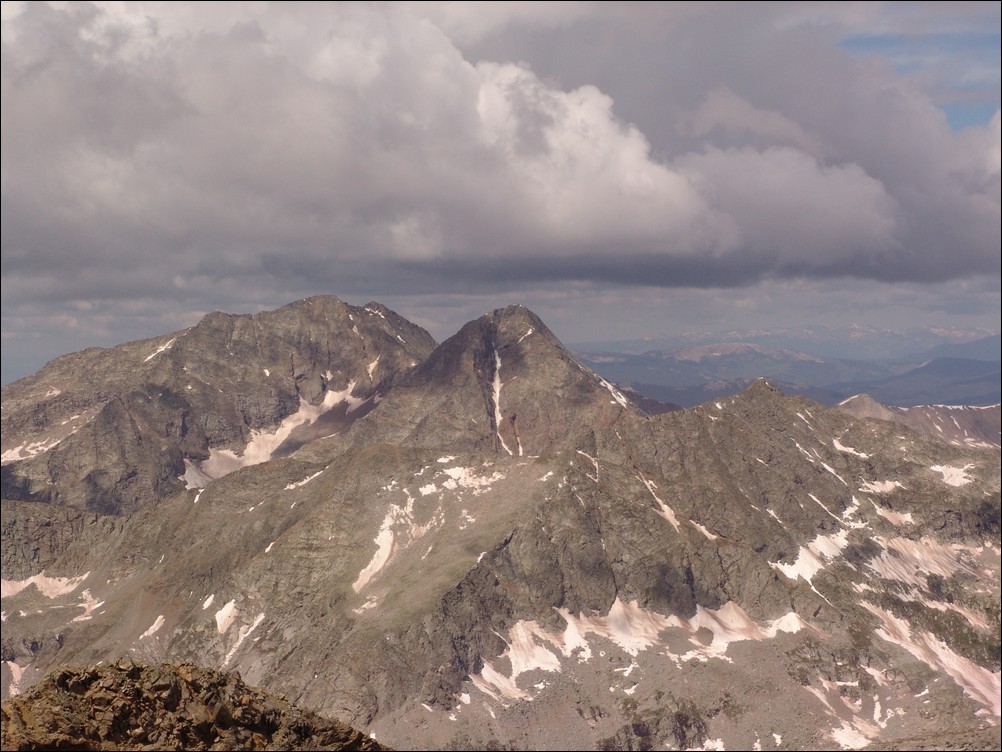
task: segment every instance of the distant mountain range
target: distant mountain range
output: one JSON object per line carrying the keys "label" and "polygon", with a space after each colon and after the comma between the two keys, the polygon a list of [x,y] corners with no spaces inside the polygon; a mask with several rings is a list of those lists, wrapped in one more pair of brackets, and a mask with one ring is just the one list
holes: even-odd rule
{"label": "distant mountain range", "polygon": [[756,344],[766,348],[798,351],[829,359],[846,359],[850,360],[920,362],[941,356],[991,360],[999,360],[1000,333],[990,330],[940,327],[929,328],[893,329],[858,325],[839,327],[810,326],[760,329],[736,329],[720,331],[699,331],[676,335],[645,338],[575,342],[569,346],[576,351],[607,351],[634,354],[656,351],[672,351],[722,343]]}
{"label": "distant mountain range", "polygon": [[[804,395],[828,405],[834,405],[852,395],[865,392],[882,402],[902,406],[934,403],[987,405],[1000,403],[999,337],[995,336],[962,345],[940,346],[909,361],[865,360],[826,357],[796,350],[772,348],[745,342],[729,342],[697,346],[679,350],[653,350],[638,354],[608,351],[578,351],[577,355],[607,379],[626,385],[651,398],[692,406],[744,388],[758,377],[772,378],[790,392]],[[941,355],[945,352],[990,356],[983,359]]]}
{"label": "distant mountain range", "polygon": [[[569,351],[534,313],[518,305],[487,312],[441,343],[377,302],[358,307],[326,295],[253,316],[210,315],[190,329],[112,348],[67,355],[3,389],[0,684],[5,731],[64,706],[82,712],[84,733],[158,734],[199,733],[247,738],[276,702],[249,688],[258,686],[392,747],[418,749],[854,749],[870,744],[999,747],[1000,701],[1000,466],[990,410],[897,410],[861,398],[832,409],[762,379],[686,410],[642,401]],[[743,346],[697,350],[667,360],[683,374],[724,361],[820,369],[816,358]],[[300,726],[301,710],[283,705],[256,746],[309,743],[323,724]],[[127,667],[141,665],[125,684],[93,666]]]}

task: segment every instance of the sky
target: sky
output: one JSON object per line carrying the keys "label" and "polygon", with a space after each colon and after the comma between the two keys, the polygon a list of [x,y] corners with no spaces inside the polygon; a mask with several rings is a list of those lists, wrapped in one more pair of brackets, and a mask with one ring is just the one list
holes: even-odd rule
{"label": "sky", "polygon": [[208,312],[253,313],[317,294],[333,294],[352,304],[380,301],[443,339],[486,310],[518,302],[532,308],[565,343],[681,334],[688,331],[823,325],[1000,330],[1000,3],[654,3],[648,2],[170,3],[2,2],[2,381],[30,375],[57,354],[163,334],[192,325]]}

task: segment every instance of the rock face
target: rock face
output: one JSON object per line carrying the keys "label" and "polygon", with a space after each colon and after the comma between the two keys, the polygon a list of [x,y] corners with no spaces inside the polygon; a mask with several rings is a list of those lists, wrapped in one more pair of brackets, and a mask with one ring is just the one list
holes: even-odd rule
{"label": "rock face", "polygon": [[500,456],[541,456],[569,446],[580,431],[609,426],[627,413],[641,414],[619,390],[579,364],[535,314],[520,305],[493,311],[471,322],[437,348],[428,359],[405,376],[380,408],[378,420],[361,422],[354,430],[353,443],[388,443],[478,451]]}
{"label": "rock face", "polygon": [[117,665],[59,669],[24,695],[2,703],[2,747],[6,750],[85,750],[145,749],[168,750],[382,750],[388,748],[340,722],[327,720],[259,689],[246,685],[238,676],[199,668],[190,664],[149,666],[121,663]]}
{"label": "rock face", "polygon": [[[122,516],[206,479],[289,451],[318,433],[335,433],[366,412],[403,375],[430,353],[435,343],[426,332],[377,303],[355,308],[331,296],[302,300],[275,311],[239,316],[213,312],[189,330],[106,349],[92,349],[58,358],[34,375],[3,388],[2,498],[44,503],[78,512],[66,514],[80,527],[88,515]],[[36,573],[46,564],[46,551],[59,552],[51,540],[23,558],[9,561],[5,551],[5,576]],[[45,531],[25,530],[29,539],[45,538]],[[37,515],[24,514],[18,524],[26,528]]]}
{"label": "rock face", "polygon": [[855,418],[757,382],[744,392],[685,410],[649,416],[574,359],[532,313],[518,306],[496,310],[468,324],[385,390],[385,398],[337,433],[300,437],[291,450],[213,479],[211,450],[185,488],[104,527],[97,517],[58,555],[46,536],[12,525],[10,534],[46,562],[44,572],[22,572],[4,583],[3,686],[15,695],[58,666],[119,660],[182,661],[227,669],[399,747],[632,748],[861,746],[871,741],[968,731],[999,716],[999,451],[952,445],[891,422]]}

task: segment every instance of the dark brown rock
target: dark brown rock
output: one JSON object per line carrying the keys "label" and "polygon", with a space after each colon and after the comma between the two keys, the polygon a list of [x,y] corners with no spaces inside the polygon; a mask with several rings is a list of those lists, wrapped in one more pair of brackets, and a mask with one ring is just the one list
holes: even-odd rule
{"label": "dark brown rock", "polygon": [[203,669],[190,664],[167,664],[151,666],[123,663],[85,668],[65,667],[51,674],[25,694],[4,702],[2,706],[2,749],[7,750],[111,750],[145,748],[164,750],[382,750],[387,748],[345,724],[323,718],[243,682],[238,675]]}

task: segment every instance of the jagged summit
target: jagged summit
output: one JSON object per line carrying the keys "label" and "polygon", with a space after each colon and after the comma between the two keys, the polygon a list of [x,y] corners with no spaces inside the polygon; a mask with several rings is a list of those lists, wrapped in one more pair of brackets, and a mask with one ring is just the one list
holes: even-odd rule
{"label": "jagged summit", "polygon": [[774,396],[782,393],[782,391],[772,383],[772,381],[764,377],[759,377],[742,393],[752,398],[759,396]]}
{"label": "jagged summit", "polygon": [[436,343],[427,332],[381,306],[353,307],[333,296],[317,296],[253,315],[210,313],[188,329],[107,349],[92,349],[55,359],[34,375],[3,388],[2,493],[5,499],[56,504],[111,515],[129,513],[157,499],[294,448],[318,433],[330,434],[344,429],[431,352]]}
{"label": "jagged summit", "polygon": [[568,447],[568,440],[584,426],[607,426],[629,414],[637,417],[641,413],[617,389],[578,362],[534,313],[520,304],[492,311],[464,325],[457,334],[445,341],[395,387],[372,419],[356,425],[356,440],[414,443],[420,445],[460,448],[486,448],[507,456],[534,456]]}

